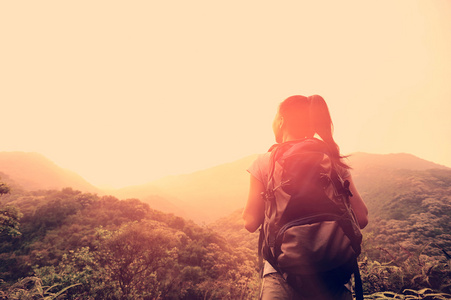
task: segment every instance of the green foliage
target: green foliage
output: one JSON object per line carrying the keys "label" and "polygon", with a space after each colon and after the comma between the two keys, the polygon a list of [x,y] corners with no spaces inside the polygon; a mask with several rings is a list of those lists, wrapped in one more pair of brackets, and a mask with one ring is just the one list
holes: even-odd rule
{"label": "green foliage", "polygon": [[72,288],[80,284],[75,284],[64,288],[56,292],[51,292],[57,288],[57,285],[51,286],[43,286],[42,281],[39,277],[33,276],[31,277],[27,277],[21,280],[14,284],[10,287],[4,292],[0,292],[0,296],[2,299],[13,300],[26,300],[30,299],[43,300],[48,300],[61,299],[64,297],[64,293],[71,288]]}
{"label": "green foliage", "polygon": [[371,212],[371,220],[369,225],[364,231],[364,241],[362,259],[362,270],[366,292],[370,293],[391,291],[399,294],[405,289],[420,290],[428,288],[450,294],[451,278],[450,262],[444,253],[451,248],[451,199],[450,195],[451,171],[447,170],[434,170],[418,171],[400,170],[390,172],[385,172],[384,177],[372,182],[371,192],[365,200],[370,199],[368,205]]}
{"label": "green foliage", "polygon": [[[19,219],[23,216],[18,208],[14,206],[10,205],[0,206],[0,241],[4,242],[6,237],[16,237],[21,235],[21,232],[19,230]],[[9,186],[4,183],[0,182],[0,197],[5,194],[9,194],[10,190]]]}
{"label": "green foliage", "polygon": [[428,288],[419,290],[415,290],[407,289],[402,292],[404,293],[386,292],[379,292],[364,296],[364,299],[373,300],[393,299],[410,300],[418,299],[431,300],[442,300],[451,299],[451,294],[442,293],[438,293]]}
{"label": "green foliage", "polygon": [[41,280],[43,286],[58,287],[72,287],[64,292],[64,299],[253,299],[258,291],[259,282],[254,253],[247,248],[237,249],[231,246],[228,241],[211,229],[199,226],[182,218],[152,210],[147,205],[136,199],[119,200],[115,197],[86,194],[70,189],[60,191],[38,191],[14,196],[14,203],[24,211],[21,221],[22,236],[1,249],[0,258],[0,276],[8,281],[1,288],[5,292],[20,278],[35,276]]}
{"label": "green foliage", "polygon": [[[426,245],[418,252],[412,253],[403,248],[399,249],[403,252],[391,253],[387,249],[379,248],[379,250],[386,253],[390,260],[382,263],[367,256],[368,253],[365,250],[360,263],[360,269],[364,287],[364,292],[369,293],[391,291],[399,293],[406,289],[419,290],[425,287],[444,292],[449,293],[451,285],[451,274],[450,261],[443,259],[439,259],[422,254],[431,245]],[[363,247],[370,247],[368,241]]]}
{"label": "green foliage", "polygon": [[0,196],[6,194],[8,194],[10,191],[10,189],[8,185],[2,182],[0,182]]}
{"label": "green foliage", "polygon": [[102,232],[103,237],[103,241],[96,254],[102,254],[97,256],[98,263],[103,266],[107,275],[113,282],[117,282],[122,294],[128,299],[137,299],[140,297],[157,298],[167,289],[171,279],[167,277],[166,271],[174,266],[177,253],[176,245],[178,244],[177,237],[174,231],[170,229],[162,223],[148,220],[131,223],[124,226],[113,233],[107,232]]}
{"label": "green foliage", "polygon": [[21,235],[21,232],[19,230],[19,219],[23,216],[18,208],[14,206],[8,205],[0,209],[0,241],[3,241],[7,237],[16,237]]}

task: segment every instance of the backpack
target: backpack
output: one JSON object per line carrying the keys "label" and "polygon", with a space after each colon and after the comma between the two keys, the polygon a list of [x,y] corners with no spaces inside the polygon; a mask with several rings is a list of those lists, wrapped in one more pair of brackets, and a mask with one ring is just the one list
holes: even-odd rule
{"label": "backpack", "polygon": [[[262,194],[265,204],[265,217],[260,231],[259,254],[274,267],[293,288],[297,288],[299,280],[307,282],[312,278],[322,278],[324,282],[336,281],[336,286],[343,286],[354,274],[357,299],[363,299],[362,285],[358,268],[357,259],[361,251],[361,245],[362,237],[358,223],[350,204],[349,199],[352,195],[349,189],[349,181],[343,181],[339,174],[335,163],[328,153],[328,147],[323,141],[313,138],[309,138],[299,141],[287,142],[274,145],[270,150],[270,169],[266,191]],[[303,290],[306,290],[306,284],[303,284]]]}

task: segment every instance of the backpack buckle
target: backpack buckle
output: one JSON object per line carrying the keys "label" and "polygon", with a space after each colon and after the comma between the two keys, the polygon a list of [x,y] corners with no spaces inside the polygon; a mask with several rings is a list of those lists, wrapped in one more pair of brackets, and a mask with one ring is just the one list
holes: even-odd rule
{"label": "backpack buckle", "polygon": [[265,190],[267,191],[261,193],[263,200],[271,202],[275,201],[275,196],[273,190],[269,189]]}

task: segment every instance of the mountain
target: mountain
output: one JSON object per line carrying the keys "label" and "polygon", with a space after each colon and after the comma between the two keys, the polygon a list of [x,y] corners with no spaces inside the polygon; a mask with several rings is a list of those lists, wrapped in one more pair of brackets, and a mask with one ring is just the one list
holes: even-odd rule
{"label": "mountain", "polygon": [[[156,208],[168,212],[172,212],[195,221],[208,223],[233,212],[237,209],[244,207],[247,198],[249,179],[249,175],[246,170],[257,156],[252,155],[233,162],[189,174],[168,177],[143,185],[129,187],[109,192],[120,198],[126,198],[135,197],[148,202]],[[353,177],[363,196],[367,195],[366,190],[371,190],[371,185],[379,178],[384,178],[387,171],[404,170],[451,169],[422,159],[410,154],[371,154],[359,152],[351,155],[347,160],[352,168]],[[164,202],[155,203],[155,196],[165,198]]]}
{"label": "mountain", "polygon": [[53,189],[61,189],[66,187],[70,187],[85,192],[98,193],[102,191],[92,185],[77,174],[71,171],[61,168],[53,162],[42,155],[37,153],[27,152],[0,152],[0,173],[1,180],[18,187],[28,190]]}
{"label": "mountain", "polygon": [[411,154],[404,153],[388,154],[370,154],[361,152],[357,152],[350,155],[348,159],[350,164],[353,169],[357,172],[365,171],[373,169],[383,169],[388,170],[403,169],[416,170],[439,169],[449,169],[451,168],[441,165],[422,159]]}
{"label": "mountain", "polygon": [[435,174],[430,174],[431,178],[435,176],[437,172],[450,172],[451,168],[421,159],[413,155],[404,153],[392,154],[378,154],[356,153],[349,157],[349,163],[352,168],[352,175],[361,195],[368,207],[371,213],[377,215],[383,211],[388,214],[392,213],[387,209],[388,202],[402,194],[407,192],[408,188],[412,192],[416,188],[422,185],[416,181],[414,174],[421,174],[426,177],[428,170],[437,170]]}
{"label": "mountain", "polygon": [[[249,180],[249,175],[246,170],[258,155],[247,156],[239,160],[189,174],[170,176],[142,185],[132,186],[115,190],[101,191],[87,182],[77,174],[61,168],[40,154],[19,152],[0,152],[0,172],[4,174],[2,180],[7,177],[27,190],[42,189],[58,189],[69,187],[87,192],[109,194],[121,199],[132,198],[137,198],[148,203],[152,208],[177,215],[194,221],[198,223],[209,223],[228,215],[237,210],[244,207],[247,197]],[[431,169],[451,170],[450,168],[427,161],[412,155],[403,153],[393,154],[371,154],[358,152],[351,155],[347,160],[351,167],[354,180],[365,201],[372,211],[376,211],[381,208],[378,204],[379,195],[389,193],[383,187],[392,185],[398,175],[394,174],[403,170],[420,171]],[[395,196],[397,190],[391,186],[391,196]]]}
{"label": "mountain", "polygon": [[[239,208],[244,206],[246,199],[249,180],[249,174],[246,170],[258,155],[252,155],[233,162],[224,164],[218,166],[188,174],[176,176],[170,176],[151,182],[147,184],[123,188],[118,190],[111,190],[108,192],[119,198],[138,198],[149,203],[152,207],[168,212],[172,212],[178,214],[183,217],[191,219],[197,222],[210,222],[230,213]],[[163,197],[166,200],[156,203],[155,196]],[[167,209],[172,207],[172,211]]]}

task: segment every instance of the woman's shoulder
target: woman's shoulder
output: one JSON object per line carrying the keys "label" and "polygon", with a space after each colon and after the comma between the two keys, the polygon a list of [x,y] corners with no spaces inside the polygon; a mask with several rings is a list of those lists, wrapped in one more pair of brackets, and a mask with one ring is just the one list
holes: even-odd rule
{"label": "woman's shoulder", "polygon": [[270,163],[270,152],[265,152],[267,153],[259,154],[257,157],[252,163],[248,169],[247,170],[250,174],[257,178],[262,183],[266,182],[268,175]]}
{"label": "woman's shoulder", "polygon": [[[342,166],[337,164],[336,168],[338,173],[342,179],[345,179],[351,176],[351,173],[349,168],[346,168]],[[342,160],[342,159],[340,160],[344,163]]]}
{"label": "woman's shoulder", "polygon": [[254,161],[252,162],[251,167],[257,168],[255,167],[257,167],[260,169],[265,169],[268,165],[269,167],[270,156],[270,152],[265,152],[267,153],[262,153],[258,155]]}

